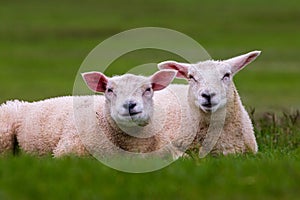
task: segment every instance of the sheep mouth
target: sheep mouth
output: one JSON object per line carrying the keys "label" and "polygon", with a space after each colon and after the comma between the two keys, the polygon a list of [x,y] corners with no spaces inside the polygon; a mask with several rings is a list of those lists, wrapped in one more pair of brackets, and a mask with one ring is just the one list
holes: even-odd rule
{"label": "sheep mouth", "polygon": [[202,111],[203,110],[206,112],[212,112],[216,109],[214,108],[218,105],[215,103],[208,102],[201,104]]}
{"label": "sheep mouth", "polygon": [[138,111],[140,112],[131,112],[130,111],[129,116],[134,116],[142,113],[142,111]]}
{"label": "sheep mouth", "polygon": [[137,111],[139,112],[130,112],[122,114],[119,114],[123,117],[130,117],[135,116],[142,113],[142,111]]}
{"label": "sheep mouth", "polygon": [[142,111],[138,111],[140,112],[121,113],[123,114],[119,113],[118,112],[118,117],[114,120],[118,123],[117,124],[123,125],[121,126],[129,127],[144,126],[148,125],[149,121],[149,119],[144,116]]}
{"label": "sheep mouth", "polygon": [[206,108],[211,108],[217,105],[217,104],[209,102],[201,104],[201,106],[205,107]]}

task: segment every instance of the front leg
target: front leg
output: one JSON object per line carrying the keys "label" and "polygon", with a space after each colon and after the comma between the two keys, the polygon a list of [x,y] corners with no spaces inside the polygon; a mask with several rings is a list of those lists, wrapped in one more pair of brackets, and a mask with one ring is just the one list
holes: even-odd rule
{"label": "front leg", "polygon": [[67,134],[61,138],[58,144],[54,150],[53,149],[53,153],[54,157],[60,157],[70,155],[80,156],[84,156],[89,155],[89,153],[86,149],[82,142],[81,142],[80,138],[78,134]]}

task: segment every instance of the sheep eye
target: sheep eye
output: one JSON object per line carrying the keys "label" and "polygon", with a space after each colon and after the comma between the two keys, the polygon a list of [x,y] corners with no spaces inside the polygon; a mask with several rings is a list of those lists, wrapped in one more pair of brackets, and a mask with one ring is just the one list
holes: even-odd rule
{"label": "sheep eye", "polygon": [[152,90],[152,89],[153,88],[150,87],[146,88],[143,94],[144,95],[150,95]]}
{"label": "sheep eye", "polygon": [[222,80],[228,80],[230,77],[230,73],[226,73],[223,77]]}
{"label": "sheep eye", "polygon": [[113,93],[113,90],[110,88],[108,88],[107,91],[107,93]]}
{"label": "sheep eye", "polygon": [[197,81],[196,80],[194,77],[195,76],[189,75],[188,74],[188,79],[191,80]]}

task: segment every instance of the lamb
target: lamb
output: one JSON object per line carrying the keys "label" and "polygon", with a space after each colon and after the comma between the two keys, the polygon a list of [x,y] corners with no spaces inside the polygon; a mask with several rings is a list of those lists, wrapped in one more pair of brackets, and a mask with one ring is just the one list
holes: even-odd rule
{"label": "lamb", "polygon": [[[195,123],[199,123],[199,126],[196,137],[191,148],[195,145],[200,145],[199,156],[203,157],[211,151],[212,154],[225,154],[223,155],[238,153],[251,152],[255,154],[258,150],[257,144],[253,129],[253,126],[248,114],[242,104],[238,93],[232,79],[234,75],[248,64],[254,60],[260,55],[261,51],[255,51],[226,60],[220,61],[210,60],[196,63],[196,64],[181,63],[173,61],[166,61],[158,64],[158,69],[174,69],[178,71],[177,78],[183,78],[188,80],[189,88],[182,88],[189,91],[185,101],[190,107],[191,111],[196,117],[198,114],[198,119]],[[173,85],[171,87],[178,87]]]}
{"label": "lamb", "polygon": [[[108,149],[105,154],[112,152],[115,154],[122,154],[126,151],[132,153],[142,153],[149,157],[159,154],[166,157],[170,155],[173,160],[181,156],[192,141],[195,135],[196,126],[191,126],[190,130],[183,133],[184,129],[191,120],[189,112],[188,106],[180,103],[180,96],[176,95],[165,87],[170,84],[177,72],[173,71],[165,71],[165,73],[154,76],[151,81],[147,80],[143,77],[138,77],[138,81],[135,81],[133,76],[121,80],[113,78],[109,79],[102,74],[97,73],[85,74],[83,76],[89,88],[95,92],[105,92],[105,105],[104,112],[97,112],[97,123],[99,126],[94,130],[101,130],[97,132],[98,137],[89,137],[90,134],[83,135],[82,140],[93,154],[99,155],[103,153],[103,149]],[[84,123],[80,123],[81,133],[86,133],[85,129],[88,129]],[[101,144],[101,152],[99,153],[99,144]],[[81,110],[86,113],[86,107]],[[177,124],[169,123],[175,120]],[[157,91],[154,96],[152,91]],[[125,89],[123,85],[128,85]],[[170,79],[171,74],[174,76]]]}
{"label": "lamb", "polygon": [[[176,71],[172,70],[164,70],[157,72],[150,77],[139,76],[127,74],[110,78],[99,72],[89,72],[83,74],[83,78],[90,89],[95,92],[101,92],[106,95],[79,96],[75,97],[70,96],[53,98],[32,103],[19,101],[10,101],[0,106],[0,152],[3,153],[12,150],[16,138],[19,146],[24,152],[41,155],[52,153],[56,157],[72,154],[80,156],[90,154],[101,156],[105,154],[125,152],[139,153],[172,152],[172,157],[176,158],[180,156],[184,150],[174,150],[172,141],[176,141],[176,137],[182,137],[180,124],[171,127],[168,121],[175,120],[186,124],[190,121],[189,117],[184,110],[188,110],[186,105],[179,106],[177,96],[165,88],[170,84],[175,77]],[[193,138],[193,134],[187,133],[188,137]],[[170,99],[164,102],[158,99]]]}

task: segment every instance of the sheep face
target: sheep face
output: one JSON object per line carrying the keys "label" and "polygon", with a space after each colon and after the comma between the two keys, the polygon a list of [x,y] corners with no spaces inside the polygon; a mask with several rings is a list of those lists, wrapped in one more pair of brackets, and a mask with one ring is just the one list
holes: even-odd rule
{"label": "sheep face", "polygon": [[111,78],[106,77],[105,75],[99,72],[92,72],[84,73],[83,76],[84,79],[90,89],[95,92],[101,92],[105,94],[106,100],[106,105],[109,110],[111,118],[118,124],[124,126],[130,127],[135,126],[144,126],[148,124],[153,112],[153,101],[152,99],[154,91],[157,91],[163,89],[169,85],[172,81],[176,75],[176,71],[172,70],[164,70],[156,73],[149,77],[139,76],[130,74],[126,74],[121,76],[115,76]]}
{"label": "sheep face", "polygon": [[189,89],[189,101],[195,103],[195,105],[205,112],[214,112],[221,108],[225,107],[227,102],[233,99],[233,95],[235,88],[232,79],[233,76],[240,70],[255,59],[260,53],[260,51],[254,51],[247,54],[235,57],[227,60],[221,61],[216,61],[212,60],[200,62],[196,64],[180,63],[173,61],[167,61],[163,62],[158,65],[159,69],[174,69],[178,71],[177,76],[179,78],[184,78],[188,80],[190,86]]}
{"label": "sheep face", "polygon": [[230,88],[232,87],[232,83],[231,76],[232,78],[232,73],[228,64],[221,63],[214,61],[208,61],[189,66],[187,77],[190,86],[189,90],[190,96],[195,105],[205,112],[214,112],[218,109],[224,107],[226,104],[226,97],[231,94]]}
{"label": "sheep face", "polygon": [[137,125],[142,126],[147,125],[149,121],[150,117],[152,113],[152,104],[153,90],[151,86],[151,82],[147,78],[131,75],[123,75],[125,76],[111,78],[107,85],[107,88],[105,92],[105,96],[109,105],[111,117],[119,124],[131,126]]}

